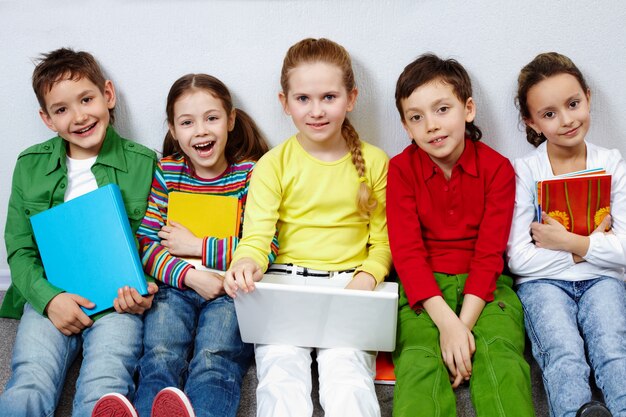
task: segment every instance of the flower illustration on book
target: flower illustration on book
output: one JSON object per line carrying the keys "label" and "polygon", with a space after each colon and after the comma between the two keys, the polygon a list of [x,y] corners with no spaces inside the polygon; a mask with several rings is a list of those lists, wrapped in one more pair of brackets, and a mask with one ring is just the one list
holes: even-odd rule
{"label": "flower illustration on book", "polygon": [[565,212],[557,210],[549,211],[548,215],[552,218],[556,220],[560,223],[568,230],[570,229],[570,219],[569,215]]}
{"label": "flower illustration on book", "polygon": [[[597,228],[607,215],[610,214],[610,207],[603,207],[599,209],[595,212],[594,219],[594,223],[596,228]],[[609,225],[605,231],[607,231],[610,229],[610,225]]]}

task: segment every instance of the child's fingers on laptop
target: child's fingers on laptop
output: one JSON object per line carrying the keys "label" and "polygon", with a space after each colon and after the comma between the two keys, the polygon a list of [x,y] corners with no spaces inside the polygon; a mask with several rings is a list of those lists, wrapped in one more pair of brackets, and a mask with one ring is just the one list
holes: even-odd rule
{"label": "child's fingers on laptop", "polygon": [[263,271],[253,260],[249,260],[244,266],[242,276],[240,277],[243,281],[242,283],[245,287],[244,292],[254,291],[255,287],[255,282],[260,281],[263,277]]}
{"label": "child's fingers on laptop", "polygon": [[226,273],[224,287],[227,293],[234,298],[236,291],[240,288],[246,293],[254,290],[254,282],[261,279],[263,275],[260,267],[256,263],[255,261],[249,258],[242,258],[234,263]]}
{"label": "child's fingers on laptop", "polygon": [[232,270],[228,270],[225,274],[224,279],[224,289],[227,295],[228,295],[232,298],[236,298],[236,292],[238,288],[234,278],[233,276],[233,272]]}

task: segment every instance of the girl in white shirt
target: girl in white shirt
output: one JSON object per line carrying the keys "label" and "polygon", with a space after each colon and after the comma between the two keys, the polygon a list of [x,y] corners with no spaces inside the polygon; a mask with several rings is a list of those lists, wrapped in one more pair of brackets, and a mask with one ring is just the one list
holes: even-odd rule
{"label": "girl in white shirt", "polygon": [[[518,80],[518,107],[526,126],[527,140],[538,149],[514,161],[517,180],[515,209],[507,253],[510,270],[517,276],[517,291],[524,308],[527,332],[532,342],[533,354],[543,372],[543,379],[549,402],[551,416],[579,416],[594,411],[607,416],[611,415],[603,404],[591,401],[590,370],[593,369],[596,384],[603,394],[606,406],[616,416],[626,415],[626,390],[623,379],[626,374],[626,291],[623,280],[626,263],[626,165],[619,151],[602,148],[584,141],[590,125],[590,91],[581,73],[569,58],[557,53],[545,53],[539,55],[521,70]],[[536,182],[559,175],[591,168],[603,168],[612,175],[610,212],[589,236],[575,235],[544,212],[541,219],[535,219]]]}

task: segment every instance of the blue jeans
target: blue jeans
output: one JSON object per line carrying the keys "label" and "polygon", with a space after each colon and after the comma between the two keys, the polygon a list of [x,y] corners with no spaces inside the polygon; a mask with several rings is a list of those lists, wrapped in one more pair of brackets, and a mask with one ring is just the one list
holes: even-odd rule
{"label": "blue jeans", "polygon": [[624,382],[626,373],[626,290],[623,281],[608,277],[576,282],[544,279],[527,282],[519,285],[517,291],[524,308],[526,329],[532,344],[533,354],[541,369],[550,408],[550,415],[554,417],[573,416],[581,405],[591,400],[591,391],[589,382],[590,368],[594,372],[596,384],[602,391],[607,406],[614,416],[626,416],[626,386]]}
{"label": "blue jeans", "polygon": [[142,348],[143,325],[141,316],[113,312],[95,321],[93,325],[77,335],[65,336],[55,327],[49,319],[40,315],[27,303],[19,325],[13,350],[12,365],[12,374],[0,399],[0,417],[14,417],[23,416],[34,417],[54,415],[68,369],[83,346],[83,360],[76,386],[72,417],[89,417],[97,400],[106,393],[115,392],[133,398],[135,387],[133,379]]}
{"label": "blue jeans", "polygon": [[233,301],[229,296],[222,296],[208,302],[193,290],[185,291],[162,285],[155,297],[152,308],[145,315],[144,353],[139,366],[139,381],[135,404],[140,417],[149,417],[153,399],[160,390],[168,386],[174,386],[184,390],[189,398],[197,417],[216,416],[222,417],[236,416],[239,403],[242,380],[249,366],[253,352],[253,346],[243,343],[241,339]]}

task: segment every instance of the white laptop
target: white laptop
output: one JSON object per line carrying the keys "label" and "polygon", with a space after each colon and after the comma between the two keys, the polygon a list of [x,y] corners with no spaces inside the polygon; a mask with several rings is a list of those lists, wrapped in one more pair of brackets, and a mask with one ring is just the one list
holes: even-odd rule
{"label": "white laptop", "polygon": [[373,291],[349,290],[344,289],[350,278],[322,278],[285,275],[274,275],[266,274],[263,279],[255,284],[255,290],[249,293],[239,291],[234,301],[243,342],[265,344],[286,344],[299,346],[325,348],[346,347],[372,351],[391,351],[395,350],[397,318],[398,284],[383,282]]}

